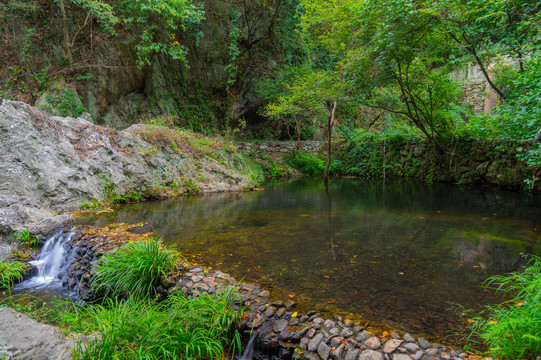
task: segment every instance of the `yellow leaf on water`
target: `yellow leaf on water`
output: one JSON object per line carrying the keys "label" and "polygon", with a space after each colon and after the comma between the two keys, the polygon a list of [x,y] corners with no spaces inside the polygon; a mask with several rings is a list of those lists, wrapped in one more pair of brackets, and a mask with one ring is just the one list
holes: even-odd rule
{"label": "yellow leaf on water", "polygon": [[291,314],[292,319],[293,318],[297,317],[298,313],[296,312],[295,312]]}

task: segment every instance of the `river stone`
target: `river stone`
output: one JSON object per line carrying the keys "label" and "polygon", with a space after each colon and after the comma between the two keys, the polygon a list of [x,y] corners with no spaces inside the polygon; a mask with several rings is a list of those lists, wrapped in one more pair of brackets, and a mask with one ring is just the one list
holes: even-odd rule
{"label": "river stone", "polygon": [[329,355],[331,351],[331,349],[326,343],[322,341],[319,345],[317,351],[318,355],[322,358],[320,359],[327,360],[329,357]]}
{"label": "river stone", "polygon": [[421,360],[425,354],[424,352],[420,350],[415,353],[414,358],[416,360]]}
{"label": "river stone", "polygon": [[306,335],[310,328],[306,327],[299,329],[297,327],[297,331],[293,334],[292,339],[292,340],[297,341],[298,341]]}
{"label": "river stone", "polygon": [[422,337],[420,337],[419,339],[418,337],[418,342],[419,346],[423,349],[427,349],[427,348],[431,347],[431,343],[427,341],[427,340]]}
{"label": "river stone", "polygon": [[309,338],[315,337],[314,336],[317,332],[317,330],[312,328],[311,328],[308,330],[308,334],[307,334]]}
{"label": "river stone", "polygon": [[76,344],[76,340],[72,339],[66,339],[58,329],[52,326],[39,323],[31,319],[26,315],[9,308],[0,308],[0,358],[16,360],[28,359],[39,360],[47,360],[52,359],[64,360],[71,359],[71,350]]}
{"label": "river stone", "polygon": [[365,341],[364,345],[365,345],[371,349],[375,350],[381,347],[381,343],[379,339],[377,337],[373,336]]}
{"label": "river stone", "polygon": [[392,360],[411,360],[411,359],[408,355],[402,354],[393,354]]}
{"label": "river stone", "polygon": [[[332,320],[328,319],[323,322],[323,327],[328,330],[333,328],[335,325],[335,324]],[[320,323],[320,318],[317,318],[312,322],[316,323]]]}
{"label": "river stone", "polygon": [[284,329],[286,330],[281,331],[279,335],[279,340],[282,341],[289,341],[291,339],[292,333],[289,329]]}
{"label": "river stone", "polygon": [[355,340],[360,343],[364,343],[367,339],[371,338],[373,335],[365,331],[363,331],[359,333]]}
{"label": "river stone", "polygon": [[415,353],[420,350],[420,348],[417,344],[413,343],[405,343],[403,346],[407,351],[411,353]]}
{"label": "river stone", "polygon": [[317,350],[319,345],[323,339],[324,337],[325,336],[321,333],[318,333],[311,339],[308,345],[308,351],[313,352]]}
{"label": "river stone", "polygon": [[402,343],[404,341],[396,339],[391,339],[384,344],[383,351],[386,353],[391,353],[395,351]]}
{"label": "river stone", "polygon": [[306,350],[310,341],[311,340],[307,337],[302,337],[299,344],[299,348],[302,350]]}
{"label": "river stone", "polygon": [[289,323],[290,326],[295,326],[299,324],[299,319],[295,317],[296,318],[290,318]]}
{"label": "river stone", "polygon": [[436,348],[430,348],[426,350],[426,353],[429,355],[434,356],[439,354],[441,352]]}
{"label": "river stone", "polygon": [[349,348],[344,358],[344,360],[356,360],[359,352],[359,350],[355,348]]}
{"label": "river stone", "polygon": [[343,337],[333,337],[330,342],[330,346],[336,348],[341,344],[344,339]]}
{"label": "river stone", "polygon": [[265,311],[264,314],[267,317],[272,317],[276,311],[276,308],[273,306],[268,307]]}
{"label": "river stone", "polygon": [[302,323],[307,323],[305,322],[309,321],[309,316],[305,315],[302,315],[299,320],[301,324]]}
{"label": "river stone", "polygon": [[345,346],[346,345],[342,344],[337,347],[336,347],[334,351],[332,352],[331,357],[334,360],[342,360],[342,354],[345,347]]}
{"label": "river stone", "polygon": [[384,359],[383,355],[379,352],[372,350],[366,350],[362,352],[359,357],[358,360],[384,360]]}
{"label": "river stone", "polygon": [[318,356],[318,355],[312,352],[308,352],[303,354],[303,360],[321,360]]}
{"label": "river stone", "polygon": [[288,322],[286,319],[281,319],[274,322],[273,329],[275,333],[278,333],[287,328]]}
{"label": "river stone", "polygon": [[415,340],[409,333],[405,333],[403,337],[403,340],[406,342],[410,343],[415,342]]}
{"label": "river stone", "polygon": [[258,295],[263,298],[267,298],[270,294],[271,293],[267,290],[264,290]]}
{"label": "river stone", "polygon": [[340,337],[341,336],[345,338],[347,338],[353,336],[353,331],[349,329],[345,329],[340,333]]}
{"label": "river stone", "polygon": [[329,334],[333,336],[337,336],[340,335],[341,331],[341,329],[339,328],[332,328],[331,330],[330,328]]}
{"label": "river stone", "polygon": [[283,317],[286,312],[286,309],[282,307],[281,308],[277,310],[276,315],[275,313],[276,318],[280,318]]}

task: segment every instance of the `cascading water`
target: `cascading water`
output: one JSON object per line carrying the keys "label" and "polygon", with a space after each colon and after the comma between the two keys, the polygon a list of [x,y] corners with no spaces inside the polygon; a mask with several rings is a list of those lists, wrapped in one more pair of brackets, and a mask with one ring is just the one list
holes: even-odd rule
{"label": "cascading water", "polygon": [[47,240],[36,260],[30,261],[29,264],[33,265],[37,270],[37,274],[16,286],[18,288],[37,288],[56,285],[61,286],[61,282],[58,276],[66,263],[66,257],[64,245],[70,240],[73,234],[72,233],[64,234],[60,232],[54,235]]}

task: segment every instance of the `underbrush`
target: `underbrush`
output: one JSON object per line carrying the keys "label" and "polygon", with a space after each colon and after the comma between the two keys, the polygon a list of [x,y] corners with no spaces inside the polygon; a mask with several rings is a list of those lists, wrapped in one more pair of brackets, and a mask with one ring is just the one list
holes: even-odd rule
{"label": "underbrush", "polygon": [[[485,286],[511,298],[503,303],[493,306],[487,306],[481,313],[477,313],[469,319],[471,326],[471,331],[466,340],[470,342],[478,339],[487,346],[491,357],[508,360],[525,359],[536,359],[541,353],[541,258],[534,257],[527,268],[521,273],[511,273],[506,275],[494,276],[488,279]],[[464,315],[473,315],[473,312],[468,312]]]}
{"label": "underbrush", "polygon": [[0,259],[0,289],[8,289],[9,293],[14,283],[22,280],[23,276],[27,269],[27,265],[25,263],[17,261],[13,262],[9,262],[4,259]]}
{"label": "underbrush", "polygon": [[311,175],[322,175],[325,170],[325,162],[316,156],[306,152],[301,151],[297,152],[293,152],[288,154],[284,157],[285,164],[291,166],[299,171],[304,174]]}

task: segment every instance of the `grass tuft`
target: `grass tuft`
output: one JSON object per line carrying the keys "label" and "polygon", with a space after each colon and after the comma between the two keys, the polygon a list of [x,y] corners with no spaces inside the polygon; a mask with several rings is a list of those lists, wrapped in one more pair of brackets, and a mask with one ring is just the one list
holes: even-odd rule
{"label": "grass tuft", "polygon": [[96,267],[92,279],[92,288],[97,294],[112,295],[126,295],[139,298],[156,296],[156,288],[168,274],[174,270],[179,254],[175,251],[166,248],[160,239],[148,238],[150,239],[141,239],[124,245],[114,252],[104,255]]}

